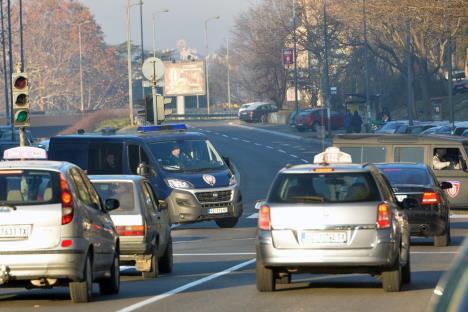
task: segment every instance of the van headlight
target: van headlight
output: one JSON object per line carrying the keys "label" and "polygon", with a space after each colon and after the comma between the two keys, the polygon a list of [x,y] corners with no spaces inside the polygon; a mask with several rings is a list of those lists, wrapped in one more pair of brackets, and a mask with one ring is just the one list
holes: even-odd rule
{"label": "van headlight", "polygon": [[167,179],[166,182],[167,183],[169,187],[176,189],[188,189],[193,188],[193,185],[189,182],[184,180],[176,179]]}
{"label": "van headlight", "polygon": [[231,176],[229,182],[229,186],[231,186],[237,184],[237,180],[234,174],[232,175]]}

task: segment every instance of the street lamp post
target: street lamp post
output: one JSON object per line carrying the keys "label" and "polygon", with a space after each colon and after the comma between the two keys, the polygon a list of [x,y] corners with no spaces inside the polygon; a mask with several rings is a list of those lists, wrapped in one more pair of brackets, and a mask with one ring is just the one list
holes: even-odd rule
{"label": "street lamp post", "polygon": [[208,52],[209,54],[208,45],[208,44],[207,23],[211,20],[221,19],[220,18],[220,16],[215,16],[209,18],[205,20],[204,24],[205,46],[205,67],[206,87],[207,108],[207,112],[209,115],[210,111],[210,102],[209,83],[208,62]]}
{"label": "street lamp post", "polygon": [[83,89],[83,80],[82,61],[82,47],[81,30],[81,26],[85,24],[88,24],[92,21],[88,20],[78,24],[79,44],[79,59],[80,79],[80,104],[81,104],[80,108],[81,112],[84,112]]}
{"label": "street lamp post", "polygon": [[131,37],[131,20],[130,11],[131,7],[136,5],[140,5],[140,2],[134,3],[132,5],[131,0],[128,0],[127,7],[127,48],[128,76],[128,90],[129,104],[128,102],[129,108],[129,113],[130,123],[132,127],[134,125],[133,114],[133,91],[132,76],[132,72]]}
{"label": "street lamp post", "polygon": [[155,26],[156,22],[156,15],[159,13],[166,13],[170,11],[167,9],[163,9],[165,10],[160,10],[153,13],[152,16],[152,20],[153,40],[153,57],[156,57],[156,30]]}
{"label": "street lamp post", "polygon": [[230,78],[230,74],[229,55],[229,38],[227,38],[226,41],[226,57],[227,75],[227,89],[228,103],[229,113],[231,110],[231,93]]}

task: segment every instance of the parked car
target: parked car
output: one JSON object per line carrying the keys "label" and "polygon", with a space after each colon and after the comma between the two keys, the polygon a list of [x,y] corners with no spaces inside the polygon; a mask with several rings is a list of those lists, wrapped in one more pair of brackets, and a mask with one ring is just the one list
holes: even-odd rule
{"label": "parked car", "polygon": [[250,104],[247,108],[239,113],[239,119],[243,121],[250,122],[267,122],[267,117],[269,113],[277,112],[278,108],[275,104],[267,102],[255,102]]}
{"label": "parked car", "polygon": [[420,163],[381,163],[376,165],[389,181],[392,187],[397,200],[401,202],[408,197],[416,200],[411,203],[414,204],[406,210],[410,227],[411,236],[433,237],[434,246],[438,247],[447,246],[451,239],[450,233],[449,204],[445,190],[452,188],[451,182],[443,182],[439,183],[431,169],[427,165]]}
{"label": "parked car", "polygon": [[247,104],[242,104],[239,109],[238,112],[238,116],[240,119],[241,112],[247,109],[252,103],[245,103]]}
{"label": "parked car", "polygon": [[[298,114],[295,120],[296,129],[301,132],[307,130],[320,131],[322,124],[326,127],[328,127],[327,109],[323,108],[318,108],[316,109],[304,110]],[[330,113],[331,129],[338,129],[344,127],[344,114],[340,112],[335,111],[331,111]]]}
{"label": "parked car", "polygon": [[91,175],[89,177],[102,199],[113,198],[118,199],[121,207],[111,212],[111,217],[120,236],[120,262],[124,265],[135,265],[136,269],[146,278],[156,278],[159,271],[166,273],[171,273],[173,264],[173,250],[167,206],[164,202],[160,203],[152,189],[149,180],[140,176],[132,175]]}
{"label": "parked car", "polygon": [[258,227],[256,242],[256,285],[259,292],[274,291],[277,283],[290,283],[292,273],[328,274],[333,273],[367,273],[381,276],[384,290],[392,292],[400,291],[402,283],[410,283],[409,232],[405,211],[393,195],[391,188],[377,168],[371,165],[339,164],[317,164],[314,158],[314,165],[308,164],[288,166],[280,170],[274,179],[266,200],[260,201],[255,206],[259,208]]}
{"label": "parked car", "polygon": [[395,132],[395,133],[406,134],[419,134],[424,131],[433,127],[436,127],[436,125],[430,124],[418,124],[420,125],[415,125],[411,126],[407,125],[402,125],[398,126]]}
{"label": "parked car", "polygon": [[433,127],[421,132],[420,134],[423,135],[433,134],[440,135],[451,135],[453,130],[452,126],[448,125],[443,125],[439,126]]}
{"label": "parked car", "polygon": [[108,212],[119,207],[118,199],[107,198],[104,204],[83,170],[71,163],[42,160],[46,158],[46,153],[43,149],[32,147],[20,147],[5,152],[4,159],[17,158],[21,159],[28,158],[33,154],[41,160],[7,161],[0,161],[0,286],[5,287],[47,288],[55,286],[68,286],[72,302],[88,302],[92,297],[92,283],[98,282],[101,294],[114,294],[119,292],[120,285],[119,260],[119,237]]}
{"label": "parked car", "polygon": [[390,121],[386,123],[381,127],[374,132],[377,133],[382,133],[391,134],[396,133],[397,129],[401,126],[407,125],[410,123],[406,120],[400,120],[396,121]]}

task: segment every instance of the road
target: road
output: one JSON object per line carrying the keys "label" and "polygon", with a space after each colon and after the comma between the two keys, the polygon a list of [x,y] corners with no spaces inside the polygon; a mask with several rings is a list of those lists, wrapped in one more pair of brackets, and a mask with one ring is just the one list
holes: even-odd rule
{"label": "road", "polygon": [[180,226],[173,229],[175,264],[173,273],[164,275],[154,280],[146,280],[140,277],[133,268],[121,267],[122,281],[120,294],[113,296],[100,296],[95,286],[93,302],[86,304],[70,304],[67,288],[57,288],[46,290],[0,289],[0,311],[97,311],[301,311],[424,311],[437,281],[454,256],[457,248],[468,234],[468,217],[452,218],[452,246],[440,248],[432,248],[430,239],[413,239],[411,252],[412,266],[412,283],[403,287],[403,291],[399,293],[385,293],[378,278],[365,275],[293,275],[293,284],[279,287],[276,293],[258,293],[255,287],[255,240],[256,212],[253,206],[256,200],[264,198],[275,173],[287,163],[303,163],[312,159],[314,154],[322,150],[321,142],[314,140],[298,139],[250,129],[225,122],[192,122],[193,129],[207,134],[220,152],[231,159],[239,169],[242,179],[241,183],[245,206],[244,215],[236,227],[232,229],[220,229],[212,222]]}

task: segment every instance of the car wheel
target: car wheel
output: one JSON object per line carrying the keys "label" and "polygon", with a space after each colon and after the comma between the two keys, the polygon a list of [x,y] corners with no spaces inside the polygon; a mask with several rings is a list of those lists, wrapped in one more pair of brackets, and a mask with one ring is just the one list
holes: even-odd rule
{"label": "car wheel", "polygon": [[170,273],[172,272],[173,264],[173,250],[172,239],[170,235],[169,237],[165,252],[163,256],[159,261],[159,268],[160,272],[166,273]]}
{"label": "car wheel", "polygon": [[146,272],[142,272],[142,276],[146,279],[155,278],[157,277],[159,273],[158,258],[158,253],[157,246],[155,246],[153,252],[153,254],[151,258],[151,262],[150,271]]}
{"label": "car wheel", "polygon": [[436,236],[433,237],[433,243],[435,247],[444,247],[448,245],[449,237],[449,233],[447,230],[446,233],[442,235]]}
{"label": "car wheel", "polygon": [[111,275],[110,277],[104,280],[99,283],[100,293],[103,295],[108,295],[115,294],[119,293],[120,287],[120,266],[119,255],[117,252],[114,256],[113,262],[110,269]]}
{"label": "car wheel", "polygon": [[92,265],[89,254],[86,258],[84,270],[83,275],[83,280],[79,282],[69,282],[69,290],[72,303],[85,303],[90,301],[92,297],[92,281],[93,283]]}
{"label": "car wheel", "polygon": [[410,254],[408,251],[407,259],[408,259],[406,264],[402,269],[402,283],[405,284],[409,284],[411,281],[411,271],[410,258]]}
{"label": "car wheel", "polygon": [[216,219],[215,221],[217,225],[221,228],[230,228],[234,227],[237,223],[239,218],[237,217],[228,217],[230,218]]}
{"label": "car wheel", "polygon": [[261,292],[268,292],[275,291],[276,286],[275,279],[275,273],[273,269],[271,269],[264,267],[262,263],[257,259],[256,264],[256,282],[257,290]]}
{"label": "car wheel", "polygon": [[394,265],[388,270],[382,272],[382,285],[385,291],[390,292],[398,292],[401,290],[402,280],[402,271],[399,259],[399,255],[396,260]]}
{"label": "car wheel", "polygon": [[291,273],[281,273],[277,279],[276,278],[276,283],[281,284],[287,284],[291,283]]}
{"label": "car wheel", "polygon": [[317,133],[320,133],[321,131],[321,126],[319,122],[314,122],[312,126],[312,130]]}

